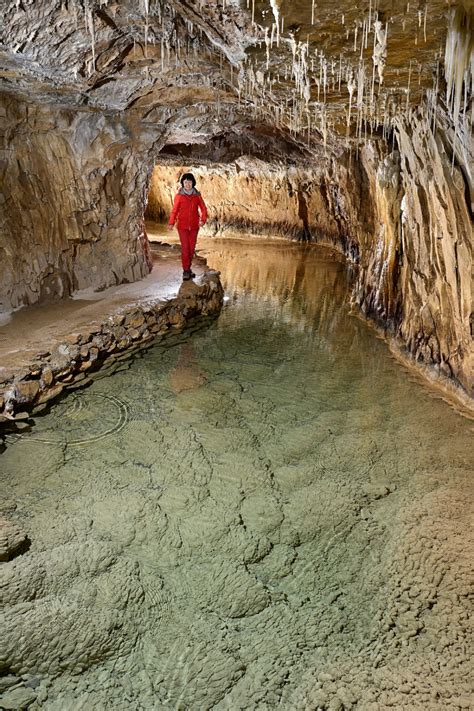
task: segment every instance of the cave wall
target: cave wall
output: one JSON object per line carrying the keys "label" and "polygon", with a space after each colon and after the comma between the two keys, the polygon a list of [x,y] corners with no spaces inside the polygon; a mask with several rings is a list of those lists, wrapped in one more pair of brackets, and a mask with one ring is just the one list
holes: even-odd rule
{"label": "cave wall", "polygon": [[370,200],[374,207],[375,229],[369,240],[365,240],[361,231],[360,267],[353,299],[363,312],[385,328],[400,348],[407,351],[417,363],[433,367],[437,373],[454,379],[473,398],[473,342],[471,330],[473,307],[473,261],[472,222],[468,201],[469,187],[461,167],[452,161],[445,134],[440,130],[433,134],[426,116],[421,112],[407,121],[399,121],[396,133],[396,150],[384,155],[376,145],[368,143],[361,151],[361,160],[366,174]]}
{"label": "cave wall", "polygon": [[184,171],[192,171],[197,179],[197,188],[201,191],[209,212],[208,223],[205,232],[213,234],[220,234],[232,230],[272,236],[276,234],[291,239],[316,241],[338,247],[347,254],[357,258],[357,244],[350,229],[353,207],[347,199],[347,171],[332,163],[310,169],[271,164],[255,158],[242,157],[230,163],[207,165],[157,165],[152,174],[146,216],[158,222],[168,221],[175,193],[179,187],[179,178]]}
{"label": "cave wall", "polygon": [[2,214],[0,226],[0,312],[27,305],[67,296],[76,290],[88,287],[99,289],[123,282],[134,281],[148,273],[151,267],[148,243],[143,230],[143,216],[151,163],[150,150],[159,139],[158,133],[138,133],[131,119],[88,111],[54,110],[45,105],[33,105],[3,94],[0,107],[0,178],[2,186]]}

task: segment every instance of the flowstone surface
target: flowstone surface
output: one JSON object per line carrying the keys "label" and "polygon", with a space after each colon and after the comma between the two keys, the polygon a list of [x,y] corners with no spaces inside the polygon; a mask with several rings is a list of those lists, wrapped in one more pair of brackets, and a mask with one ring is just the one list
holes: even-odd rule
{"label": "flowstone surface", "polygon": [[5,516],[29,536],[31,548],[0,567],[4,605],[1,659],[5,691],[0,701],[26,693],[28,708],[55,711],[86,709],[341,709],[462,709],[472,702],[470,597],[472,593],[472,423],[433,395],[389,357],[385,344],[348,312],[345,300],[350,284],[343,265],[316,249],[279,244],[214,244],[212,261],[221,271],[228,299],[218,320],[165,341],[123,365],[123,370],[68,398],[39,419],[30,433],[11,436],[0,460],[2,490],[7,494]]}

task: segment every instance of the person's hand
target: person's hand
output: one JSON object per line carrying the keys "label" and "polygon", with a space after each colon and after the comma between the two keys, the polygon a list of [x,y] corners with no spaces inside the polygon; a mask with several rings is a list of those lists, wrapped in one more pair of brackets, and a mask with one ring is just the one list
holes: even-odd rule
{"label": "person's hand", "polygon": [[169,224],[168,226],[168,230],[171,230],[169,231],[173,230],[174,226],[174,225]]}
{"label": "person's hand", "polygon": [[206,223],[204,221],[200,220],[200,227],[203,227]]}

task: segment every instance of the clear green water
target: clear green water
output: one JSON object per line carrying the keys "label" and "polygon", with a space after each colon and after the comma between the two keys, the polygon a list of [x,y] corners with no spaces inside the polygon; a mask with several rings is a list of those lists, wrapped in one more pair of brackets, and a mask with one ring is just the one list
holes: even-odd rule
{"label": "clear green water", "polygon": [[292,244],[208,243],[209,262],[221,270],[228,298],[219,319],[166,339],[85,390],[77,390],[38,420],[31,432],[12,442],[0,459],[2,489],[18,508],[9,514],[27,530],[33,544],[27,554],[6,565],[5,665],[16,673],[40,680],[38,709],[179,709],[456,708],[470,695],[469,646],[473,639],[468,617],[472,581],[470,511],[473,463],[472,424],[435,396],[390,357],[384,342],[348,311],[349,278],[343,265],[321,251]]}

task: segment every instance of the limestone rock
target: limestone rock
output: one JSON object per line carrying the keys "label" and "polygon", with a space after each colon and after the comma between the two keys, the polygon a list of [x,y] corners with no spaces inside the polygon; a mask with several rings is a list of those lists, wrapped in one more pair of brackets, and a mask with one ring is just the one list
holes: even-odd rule
{"label": "limestone rock", "polygon": [[0,515],[0,562],[8,561],[15,557],[18,553],[28,542],[28,537],[24,531],[16,524],[1,514]]}
{"label": "limestone rock", "polygon": [[37,695],[33,689],[28,689],[23,686],[5,692],[0,698],[0,708],[7,710],[21,711],[28,708],[36,699]]}
{"label": "limestone rock", "polygon": [[34,380],[30,380],[28,381],[21,381],[16,383],[15,388],[15,393],[14,397],[17,404],[28,404],[32,402],[38,394],[40,387],[38,382]]}

